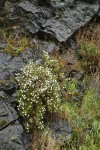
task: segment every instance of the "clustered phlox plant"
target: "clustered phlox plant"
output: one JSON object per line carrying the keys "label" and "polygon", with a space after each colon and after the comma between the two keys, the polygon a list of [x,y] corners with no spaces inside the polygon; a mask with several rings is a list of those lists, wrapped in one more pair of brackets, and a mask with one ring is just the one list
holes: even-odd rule
{"label": "clustered phlox plant", "polygon": [[44,127],[44,118],[45,114],[49,113],[53,113],[58,111],[61,103],[61,99],[63,94],[62,92],[64,87],[64,75],[61,68],[63,68],[59,62],[60,61],[50,57],[47,52],[43,51],[43,55],[42,59],[41,64],[30,61],[25,67],[21,69],[21,73],[17,74],[17,76],[16,78],[18,82],[20,89],[18,92],[18,104],[19,102],[18,108],[20,113],[24,120],[24,124],[27,131],[29,131],[35,126],[39,129],[43,129]]}

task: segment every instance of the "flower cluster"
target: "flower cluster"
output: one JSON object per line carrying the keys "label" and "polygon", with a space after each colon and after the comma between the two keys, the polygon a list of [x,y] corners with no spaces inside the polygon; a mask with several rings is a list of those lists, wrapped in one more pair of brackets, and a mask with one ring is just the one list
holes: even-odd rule
{"label": "flower cluster", "polygon": [[59,71],[60,67],[58,61],[52,58],[44,51],[42,60],[41,65],[37,63],[35,63],[31,61],[25,67],[21,69],[21,73],[18,74],[16,78],[18,82],[20,89],[18,93],[18,101],[19,103],[18,108],[20,113],[24,119],[25,123],[25,126],[28,131],[33,128],[33,125],[39,128],[39,129],[43,129],[44,127],[44,118],[45,114],[49,112],[50,113],[58,111],[61,103],[62,92],[61,85],[61,79],[64,78],[62,72],[61,75]]}

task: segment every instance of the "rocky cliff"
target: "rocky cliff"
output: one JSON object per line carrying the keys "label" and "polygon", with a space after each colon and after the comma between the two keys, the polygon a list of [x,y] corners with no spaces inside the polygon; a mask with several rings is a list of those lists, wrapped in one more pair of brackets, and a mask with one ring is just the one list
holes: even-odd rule
{"label": "rocky cliff", "polygon": [[[35,50],[27,46],[27,47],[22,53],[17,56],[12,56],[4,51],[1,51],[7,46],[3,38],[2,34],[0,34],[0,150],[25,150],[29,141],[28,135],[23,135],[25,133],[16,111],[16,106],[13,104],[16,99],[16,94],[17,84],[15,80],[16,73],[26,64],[27,64],[30,59],[39,60],[41,56],[41,51],[44,49],[49,52],[53,50],[61,50],[63,46],[67,47],[68,45],[74,48],[75,44],[73,40],[71,40],[72,36],[81,28],[85,26],[89,23],[95,19],[96,21],[100,22],[100,8],[99,1],[83,0],[76,1],[74,0],[62,0],[64,1],[58,0],[53,1],[45,0],[38,1],[36,0],[10,0],[8,1],[4,0],[0,0],[0,25],[1,29],[12,30],[14,34],[21,32],[27,32],[29,36],[35,44]],[[69,128],[69,132],[71,132]]]}

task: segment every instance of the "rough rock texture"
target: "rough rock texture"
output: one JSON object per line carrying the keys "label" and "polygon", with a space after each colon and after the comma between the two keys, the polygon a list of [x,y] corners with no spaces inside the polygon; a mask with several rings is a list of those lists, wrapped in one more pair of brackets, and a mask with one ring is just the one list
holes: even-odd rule
{"label": "rough rock texture", "polygon": [[[18,116],[11,104],[12,100],[16,97],[16,93],[17,85],[15,79],[15,74],[20,71],[23,66],[28,63],[30,59],[36,60],[40,58],[42,50],[47,50],[49,53],[53,50],[61,50],[61,44],[64,45],[73,34],[82,27],[89,23],[93,19],[97,17],[100,21],[100,7],[98,3],[93,0],[91,4],[91,0],[87,0],[84,3],[83,0],[78,1],[74,0],[65,0],[61,2],[60,0],[53,1],[47,0],[38,1],[36,0],[0,0],[0,26],[10,28],[12,27],[13,30],[16,34],[21,28],[25,28],[36,41],[36,49],[34,50],[28,47],[20,55],[13,57],[8,54],[4,51],[6,45],[3,41],[1,34],[0,35],[0,150],[25,150],[21,139],[22,137],[23,130],[22,126],[18,120]],[[59,137],[64,137],[60,139],[62,141],[71,134],[71,129],[65,120],[59,120],[59,122],[52,122],[51,127],[54,131],[54,136]],[[76,78],[81,79],[83,75],[76,72],[72,73]],[[71,48],[75,50],[75,45],[72,41]],[[27,142],[24,142],[24,146],[25,144]],[[8,94],[9,96],[5,95]]]}
{"label": "rough rock texture", "polygon": [[61,119],[57,120],[59,119],[55,120],[57,119],[53,120],[50,124],[50,128],[53,130],[53,135],[51,136],[55,136],[53,137],[59,139],[60,143],[63,144],[64,144],[65,140],[66,138],[66,140],[69,139],[70,139],[72,131],[71,127],[70,126],[66,120],[65,119]]}
{"label": "rough rock texture", "polygon": [[0,49],[4,49],[5,48],[5,44],[3,42],[2,35],[0,33]]}
{"label": "rough rock texture", "polygon": [[[14,93],[17,87],[17,85],[15,81],[15,73],[19,72],[20,68],[24,66],[30,59],[33,59],[33,50],[28,48],[26,48],[26,49],[20,56],[16,57],[12,57],[8,54],[4,52],[0,52],[0,150],[25,150],[25,149],[21,140],[22,136],[21,135],[24,131],[22,126],[18,120],[17,121],[18,116],[17,113],[11,105],[11,102],[16,98],[13,93]],[[25,141],[24,145],[26,145],[27,141],[26,139],[26,143]],[[13,96],[8,96],[5,94],[11,95]],[[23,138],[23,142],[24,141],[25,135]]]}
{"label": "rough rock texture", "polygon": [[21,57],[19,58],[20,57],[16,58],[15,56],[13,59],[10,55],[5,53],[6,52],[1,52],[0,55],[0,90],[2,90],[9,94],[13,93],[15,91],[16,87],[16,83],[14,81],[14,75],[13,73],[17,71],[19,71],[17,70],[21,68],[19,67],[22,67],[23,63],[24,65],[23,61]]}
{"label": "rough rock texture", "polygon": [[89,21],[91,20],[91,19],[98,10],[98,6],[95,6],[97,5],[87,7],[87,5],[77,4],[76,9],[71,9],[67,10],[67,9],[60,15],[63,17],[57,20],[51,19],[46,21],[46,23],[42,26],[45,28],[44,32],[47,32],[45,33],[50,34],[55,37],[61,42],[63,42],[67,41],[68,38],[78,29],[83,26]]}
{"label": "rough rock texture", "polygon": [[18,120],[18,116],[16,112],[9,102],[7,101],[9,101],[9,97],[7,97],[7,95],[2,91],[0,91],[0,150],[25,150],[25,148],[22,143],[21,135],[23,132],[23,128],[21,124],[20,124]]}
{"label": "rough rock texture", "polygon": [[15,78],[15,74],[19,72],[20,68],[22,68],[27,62],[28,64],[28,61],[34,58],[35,56],[35,58],[38,57],[38,51],[33,50],[28,48],[25,48],[27,49],[23,52],[22,53],[21,55],[14,57],[13,57],[8,54],[4,52],[0,52],[0,90],[2,90],[6,92],[8,94],[13,94],[17,87],[16,83],[14,79]]}
{"label": "rough rock texture", "polygon": [[67,5],[71,7],[73,6],[73,8],[76,0],[64,0],[64,1],[66,4]]}
{"label": "rough rock texture", "polygon": [[99,22],[100,20],[100,8],[97,15],[97,18]]}
{"label": "rough rock texture", "polygon": [[66,42],[69,37],[76,31],[81,27],[83,26],[91,20],[98,11],[99,10],[99,6],[96,4],[91,4],[79,3],[75,4],[75,7],[71,8],[70,7],[66,7],[63,11],[59,11],[55,12],[55,16],[53,16],[53,15],[50,8],[47,8],[43,7],[43,8],[32,5],[29,1],[28,1],[23,2],[22,0],[22,2],[18,4],[18,8],[17,9],[22,11],[21,14],[21,16],[23,16],[23,12],[28,14],[30,14],[26,16],[29,18],[28,21],[25,26],[26,26],[27,30],[33,34],[39,32],[43,35],[42,36],[46,35],[47,36],[50,38],[54,38],[61,42]]}
{"label": "rough rock texture", "polygon": [[50,6],[51,4],[51,0],[38,0],[38,5],[42,6],[43,5]]}
{"label": "rough rock texture", "polygon": [[0,10],[2,10],[2,8],[3,8],[5,4],[5,0],[0,0]]}
{"label": "rough rock texture", "polygon": [[95,3],[91,4],[82,2],[76,2],[72,1],[73,7],[68,6],[66,3],[68,3],[68,1],[65,1],[63,7],[61,2],[52,3],[52,7],[40,6],[35,5],[34,2],[31,2],[27,0],[25,1],[23,0],[13,4],[12,3],[8,3],[10,4],[6,6],[6,11],[7,13],[5,17],[5,25],[7,22],[7,25],[13,24],[13,25],[17,23],[19,26],[23,26],[34,36],[37,34],[41,35],[42,38],[47,36],[49,39],[53,38],[58,41],[61,42],[66,42],[70,36],[74,34],[78,29],[88,23],[94,17],[95,17],[98,12],[99,8],[99,4],[97,3],[96,5]]}

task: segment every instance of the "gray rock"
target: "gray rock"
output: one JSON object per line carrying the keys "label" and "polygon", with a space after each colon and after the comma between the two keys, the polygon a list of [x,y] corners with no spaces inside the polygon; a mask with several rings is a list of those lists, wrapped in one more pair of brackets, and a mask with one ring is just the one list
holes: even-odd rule
{"label": "gray rock", "polygon": [[51,43],[48,44],[48,42],[46,47],[45,50],[49,53],[51,53],[53,51],[58,51],[59,49],[59,47],[55,45],[55,44],[51,42]]}
{"label": "gray rock", "polygon": [[33,59],[34,60],[40,57],[39,55],[42,53],[37,49],[36,48],[34,45],[34,51],[32,48],[28,48],[28,46],[25,51],[24,51],[18,56],[13,57],[10,55],[4,52],[0,52],[0,90],[6,92],[8,94],[13,94],[17,88],[17,83],[16,85],[15,77],[16,73],[20,72],[20,69],[25,66],[25,63],[26,65],[29,61],[29,60]]}
{"label": "gray rock", "polygon": [[49,35],[49,38],[51,35],[51,39],[53,37],[57,39],[58,41],[62,42],[66,42],[68,39],[70,37],[81,27],[83,26],[90,21],[93,17],[98,11],[99,7],[98,5],[82,4],[80,3],[76,5],[76,8],[70,9],[68,8],[64,11],[62,13],[60,18],[56,20],[55,18],[49,19],[47,20],[45,24],[43,24],[43,28],[46,30],[42,31],[46,33],[45,34]]}
{"label": "gray rock", "polygon": [[60,9],[60,11],[64,10],[65,6],[65,3],[63,2],[57,2],[51,6],[53,7],[55,11],[59,11]]}
{"label": "gray rock", "polygon": [[[59,13],[59,17],[57,18],[53,16],[53,9],[48,8],[44,7],[34,6],[31,2],[27,1],[22,1],[22,2],[18,4],[18,8],[17,8],[21,14],[22,17],[24,17],[22,12],[20,11],[21,9],[24,13],[24,15],[26,14],[30,14],[26,17],[28,17],[28,21],[25,22],[27,23],[24,23],[27,30],[35,36],[36,33],[41,33],[41,36],[47,36],[51,39],[53,38],[58,40],[60,42],[66,42],[68,39],[70,37],[81,27],[88,23],[97,13],[99,9],[99,5],[97,4],[89,4],[80,2],[75,4],[75,7],[71,8],[67,7],[63,10],[63,9],[58,12],[58,10],[55,10],[55,14]],[[60,3],[57,3],[57,8],[60,7]],[[70,3],[74,4],[74,1],[70,1]],[[68,3],[69,3],[69,1],[65,2]]]}
{"label": "gray rock", "polygon": [[[40,0],[38,1],[40,6],[36,6],[34,2],[30,0],[21,0],[16,2],[16,0],[9,2],[9,5],[6,4],[5,11],[6,9],[6,13],[2,13],[1,9],[5,6],[5,0],[0,0],[0,16],[5,15],[2,22],[0,19],[0,24],[6,25],[11,27],[13,25],[18,32],[17,27],[25,27],[26,30],[31,33],[32,37],[39,37],[40,34],[42,38],[46,40],[42,42],[37,40],[37,49],[33,50],[33,49],[28,48],[24,51],[18,56],[12,57],[8,54],[4,52],[0,52],[0,109],[0,150],[25,150],[25,149],[21,140],[23,131],[22,125],[19,123],[17,114],[13,107],[10,104],[12,100],[17,98],[15,91],[17,87],[15,80],[15,74],[20,71],[23,66],[28,63],[30,59],[36,59],[40,60],[42,50],[44,49],[48,52],[50,52],[54,49],[60,49],[54,43],[50,41],[54,39],[58,42],[67,42],[70,37],[78,30],[92,20],[92,18],[96,16],[100,17],[100,8],[98,4],[92,4],[81,2],[75,3],[74,0],[65,0],[65,2],[52,2],[52,7],[50,1],[44,4],[44,0],[40,5]],[[53,136],[60,139],[61,143],[70,138],[72,132],[71,128],[66,120],[60,119],[59,121],[57,120],[53,121],[50,125],[50,127],[54,132]],[[82,78],[82,74],[74,72],[76,73],[72,74],[79,80]],[[6,46],[3,42],[2,37],[0,40],[0,47],[2,50]],[[7,96],[6,94],[13,94],[12,98]],[[75,43],[73,43],[72,48],[75,49]],[[50,40],[48,43],[46,39]],[[85,2],[90,2],[89,0]]]}
{"label": "gray rock", "polygon": [[41,5],[51,6],[51,0],[38,0],[38,5],[43,6]]}
{"label": "gray rock", "polygon": [[0,34],[0,49],[3,49],[7,46],[3,43],[3,39],[1,31]]}
{"label": "gray rock", "polygon": [[21,140],[21,135],[23,132],[23,128],[17,119],[18,119],[18,116],[16,112],[12,106],[7,102],[3,99],[7,99],[5,98],[7,97],[3,98],[3,96],[2,95],[4,95],[5,94],[0,92],[2,94],[0,98],[0,150],[25,150],[25,149]]}
{"label": "gray rock", "polygon": [[[64,3],[64,4],[57,2],[56,3],[52,2],[52,7],[40,6],[36,6],[35,3],[33,3],[27,0],[27,1],[22,0],[22,1],[10,6],[14,11],[12,12],[10,8],[7,10],[9,15],[5,18],[10,21],[9,22],[9,24],[7,20],[7,25],[11,24],[11,22],[17,24],[24,26],[33,36],[37,36],[41,34],[41,37],[46,37],[46,36],[50,39],[55,39],[60,42],[65,42],[79,29],[85,25],[89,22],[90,22],[93,17],[95,17],[98,12],[99,8],[99,4],[92,4],[80,2],[76,3],[72,0],[71,1],[67,0]],[[65,3],[69,4],[71,6],[73,5],[74,7],[69,7],[65,5]],[[57,9],[55,9],[55,4],[57,5]],[[65,9],[59,9],[60,7]]]}
{"label": "gray rock", "polygon": [[80,1],[90,3],[94,3],[98,1],[99,0],[78,0]]}
{"label": "gray rock", "polygon": [[21,55],[14,57],[12,57],[8,54],[4,52],[0,52],[0,90],[6,92],[8,94],[13,94],[15,91],[17,87],[17,85],[15,81],[15,74],[20,71],[20,70],[24,65],[25,67],[26,62],[27,64],[29,60],[34,58],[35,53],[36,51],[37,53],[39,52],[34,50],[27,48],[26,49]]}
{"label": "gray rock", "polygon": [[97,18],[99,22],[100,21],[100,8],[97,14]]}
{"label": "gray rock", "polygon": [[[8,26],[12,25],[10,23],[14,21],[14,23],[16,22],[16,25],[20,26],[24,26],[33,36],[37,36],[36,35],[40,38],[46,39],[46,37],[51,40],[55,39],[57,41],[61,42],[65,42],[79,29],[90,21],[97,13],[99,9],[99,5],[97,4],[89,4],[80,2],[75,4],[75,7],[71,7],[71,8],[67,7],[64,9],[59,11],[54,9],[56,15],[57,11],[60,15],[60,17],[56,18],[53,13],[53,4],[52,6],[52,10],[50,7],[42,6],[37,6],[32,2],[23,0],[13,4],[9,4],[7,11],[9,15],[7,16],[6,14],[5,21],[6,19],[10,20],[10,22],[6,21]],[[50,52],[54,49],[60,49],[57,47],[52,43],[41,42],[36,45],[38,45],[36,51],[33,50],[28,48],[20,55],[17,57],[12,57],[4,52],[0,52],[0,90],[2,90],[8,93],[9,93],[9,91],[15,92],[16,86],[16,85],[14,81],[16,71],[17,72],[31,59],[39,59],[41,54],[41,50],[45,49],[49,52]],[[6,45],[2,45],[2,38],[0,38],[1,44],[2,49]],[[74,0],[73,0],[69,2],[74,4]],[[57,3],[58,6],[61,3]],[[17,23],[16,20],[16,18],[17,19]]]}
{"label": "gray rock", "polygon": [[1,131],[0,132],[0,150],[25,150],[25,149],[21,141],[20,130],[21,130],[21,126],[16,124],[12,126],[9,126],[3,130]]}
{"label": "gray rock", "polygon": [[81,80],[84,76],[84,72],[80,71],[82,72],[73,70],[69,75],[70,77],[75,78],[78,80]]}
{"label": "gray rock", "polygon": [[5,2],[6,0],[0,0],[0,10],[2,10],[3,6],[4,8]]}
{"label": "gray rock", "polygon": [[11,70],[12,70],[13,73],[15,71],[16,72],[20,70],[20,68],[22,68],[25,64],[23,61],[22,57],[21,56],[17,56],[17,57],[12,58],[10,62],[9,60],[7,67]]}
{"label": "gray rock", "polygon": [[0,91],[0,99],[5,99],[6,95],[7,96],[5,92],[4,91]]}
{"label": "gray rock", "polygon": [[0,49],[3,49],[7,46],[5,44],[0,41]]}
{"label": "gray rock", "polygon": [[[10,90],[10,92],[14,90],[15,90],[15,83],[13,79],[12,80],[13,76],[11,72],[10,73],[10,68],[8,67],[9,63],[11,60],[11,56],[10,55],[3,52],[1,52],[0,55],[0,90],[2,90],[8,93]],[[12,72],[14,71],[13,69]]]}
{"label": "gray rock", "polygon": [[[8,91],[13,90],[15,89],[14,85],[15,86],[14,80],[12,80],[12,76],[13,77],[9,69],[8,65],[11,60],[11,56],[10,55],[3,52],[1,52],[0,55],[0,90],[6,91],[8,94]],[[13,70],[12,71],[13,73]]]}
{"label": "gray rock", "polygon": [[1,131],[0,132],[0,150],[25,150],[25,149],[22,143],[21,138],[21,133],[23,132],[23,128],[22,127],[19,123],[18,121],[16,122],[12,125],[10,125],[6,128]]}
{"label": "gray rock", "polygon": [[[10,95],[14,93],[17,87],[17,86],[16,82],[9,79],[10,80],[6,80],[4,83],[0,83],[0,90],[4,91],[6,94],[10,94]],[[14,79],[13,78],[13,80],[14,80]]]}
{"label": "gray rock", "polygon": [[70,7],[74,6],[76,0],[64,0],[66,5],[70,6]]}
{"label": "gray rock", "polygon": [[[31,3],[28,1],[23,2],[25,1],[22,1],[22,2],[18,4],[18,6],[17,10],[19,11],[20,9],[24,11],[25,12],[27,17],[29,18],[27,22],[26,20],[27,23],[29,20],[29,23],[24,26],[28,27],[26,26],[29,25],[28,29],[30,26],[34,32],[36,30],[35,34],[36,32],[37,34],[37,30],[38,32],[42,23],[43,23],[52,16],[52,10],[49,8],[43,7],[35,6]],[[22,12],[21,15],[23,16]],[[30,13],[32,14],[29,14]]]}
{"label": "gray rock", "polygon": [[53,135],[52,136],[57,139],[58,139],[61,144],[62,144],[63,146],[64,142],[67,142],[65,141],[71,138],[72,130],[68,122],[64,119],[57,119],[53,120],[50,124],[50,127],[53,131]]}
{"label": "gray rock", "polygon": [[[15,111],[10,105],[10,104],[6,102],[0,101],[0,122],[2,119],[6,120],[7,123],[4,125],[6,125],[14,121],[15,119],[16,121],[18,117],[16,112]],[[1,125],[0,130],[2,130],[2,126]]]}
{"label": "gray rock", "polygon": [[28,31],[34,35],[35,34],[39,31],[40,27],[38,25],[38,23],[37,25],[34,21],[30,20],[29,20],[25,23],[25,27],[27,30]]}
{"label": "gray rock", "polygon": [[[36,39],[36,42],[38,47],[37,47],[40,52],[42,53],[43,50],[48,51],[46,52],[50,53],[54,51],[58,51],[59,50],[59,46],[57,46],[54,42],[50,41],[44,41]],[[40,58],[41,58],[41,57],[40,56]]]}

